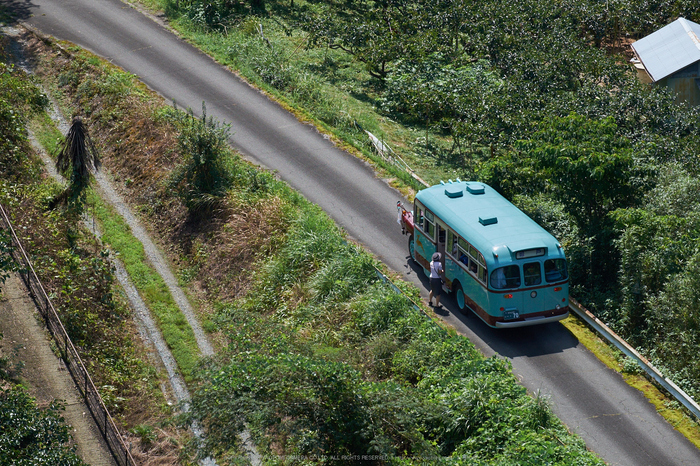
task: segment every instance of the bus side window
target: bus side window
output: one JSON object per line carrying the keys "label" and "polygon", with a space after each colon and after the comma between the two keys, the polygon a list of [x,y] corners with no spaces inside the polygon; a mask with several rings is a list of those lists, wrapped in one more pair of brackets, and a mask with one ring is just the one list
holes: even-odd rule
{"label": "bus side window", "polygon": [[454,257],[458,257],[458,252],[457,239],[455,234],[451,230],[447,230],[447,239],[446,250]]}
{"label": "bus side window", "polygon": [[423,227],[423,223],[424,219],[423,213],[423,209],[416,207],[416,215],[413,216],[416,220],[416,224],[422,231]]}
{"label": "bus side window", "polygon": [[427,236],[433,240],[435,239],[435,232],[434,215],[430,211],[426,210],[425,213],[424,226],[424,230]]}
{"label": "bus side window", "polygon": [[487,280],[487,270],[483,266],[479,266],[479,270],[478,277],[481,282],[485,284],[486,284]]}

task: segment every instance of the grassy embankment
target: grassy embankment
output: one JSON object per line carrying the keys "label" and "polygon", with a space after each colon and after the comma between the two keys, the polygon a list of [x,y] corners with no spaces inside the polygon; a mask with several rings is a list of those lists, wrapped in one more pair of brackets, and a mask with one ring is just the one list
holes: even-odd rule
{"label": "grassy embankment", "polygon": [[[171,413],[160,390],[158,373],[151,366],[147,352],[129,318],[128,309],[113,288],[113,275],[105,253],[75,217],[60,209],[52,211],[47,208],[48,201],[62,189],[55,182],[41,175],[42,164],[29,143],[24,128],[30,118],[33,128],[49,124],[50,118],[43,111],[47,99],[32,78],[2,62],[2,103],[12,102],[12,111],[2,116],[2,128],[16,132],[11,138],[5,131],[3,138],[4,144],[11,144],[3,153],[0,199],[8,209],[14,226],[62,320],[110,411],[128,439],[134,445],[133,454],[143,464],[149,464],[148,456],[157,453],[161,460],[175,461],[185,439],[180,431],[172,426]],[[48,150],[55,150],[58,132],[54,128],[38,133]],[[53,440],[37,434],[37,451],[43,451],[43,460],[54,454],[47,450]],[[13,461],[29,453],[34,446],[26,446],[27,437],[18,440],[26,444],[21,454],[13,453]],[[31,429],[31,422],[39,422],[41,414],[32,421],[26,419],[26,428]],[[53,430],[58,439],[61,429],[57,424]],[[12,416],[11,407],[6,406],[5,413]],[[3,40],[3,51],[9,42]]]}
{"label": "grassy embankment", "polygon": [[[148,260],[141,242],[131,234],[131,230],[124,219],[107,203],[93,191],[88,198],[88,211],[100,225],[103,232],[101,242],[116,252],[147,306],[153,311],[165,340],[172,351],[185,378],[189,377],[200,356],[198,347],[192,330],[171,295],[166,284]],[[57,122],[53,121],[47,114],[42,113],[36,116],[29,124],[40,143],[49,154],[56,153],[56,145],[62,136],[56,126]],[[129,94],[136,93],[139,89],[135,87]],[[128,87],[132,84],[124,82]]]}
{"label": "grassy embankment", "polygon": [[[187,461],[184,447],[188,436],[178,428],[161,388],[165,374],[154,367],[132,321],[126,298],[120,292],[106,258],[114,253],[95,241],[91,232],[60,208],[53,211],[47,209],[47,202],[62,189],[54,180],[36,177],[21,190],[21,217],[14,206],[15,220],[24,233],[23,240],[32,251],[35,268],[51,296],[73,341],[77,345],[108,408],[124,431],[128,441],[134,443],[133,456],[144,465],[154,461]],[[139,286],[143,297],[155,309],[160,310],[161,325],[177,354],[184,374],[189,374],[200,356],[190,330],[182,317],[159,276],[147,266],[140,243],[132,237],[122,219],[111,211],[92,193],[86,209],[106,227],[106,239],[119,247],[120,257]],[[62,136],[49,115],[41,111],[29,114],[28,126],[47,153],[55,153]]]}

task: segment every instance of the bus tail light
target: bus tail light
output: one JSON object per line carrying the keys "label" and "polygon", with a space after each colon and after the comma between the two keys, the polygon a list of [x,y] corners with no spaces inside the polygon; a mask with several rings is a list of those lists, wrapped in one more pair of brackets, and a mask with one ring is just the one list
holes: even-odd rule
{"label": "bus tail light", "polygon": [[505,294],[504,297],[506,299],[510,299],[514,296],[511,294]]}
{"label": "bus tail light", "polygon": [[562,287],[555,287],[554,290],[555,292],[563,290],[562,289]]}

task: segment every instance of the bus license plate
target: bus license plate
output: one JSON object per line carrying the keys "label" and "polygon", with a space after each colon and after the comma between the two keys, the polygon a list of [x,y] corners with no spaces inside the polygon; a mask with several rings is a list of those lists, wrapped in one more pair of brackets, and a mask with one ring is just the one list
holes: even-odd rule
{"label": "bus license plate", "polygon": [[519,317],[519,312],[516,310],[507,310],[505,311],[504,312],[504,319],[507,320],[511,320],[518,319]]}

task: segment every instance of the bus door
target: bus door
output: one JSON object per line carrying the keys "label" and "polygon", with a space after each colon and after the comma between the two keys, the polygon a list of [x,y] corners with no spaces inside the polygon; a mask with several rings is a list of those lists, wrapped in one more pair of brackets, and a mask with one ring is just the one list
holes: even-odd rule
{"label": "bus door", "polygon": [[417,227],[414,231],[414,248],[416,261],[423,267],[425,273],[429,276],[430,272],[430,263],[433,253],[437,251],[435,242],[436,234],[436,220],[434,215],[422,205],[416,202],[415,207],[414,219],[417,219]]}
{"label": "bus door", "polygon": [[[445,254],[446,250],[446,242],[447,230],[445,226],[440,222],[436,222],[437,232],[437,242],[436,249],[438,253],[440,253],[442,259],[443,269],[445,268],[446,258]],[[443,279],[444,277],[444,270],[443,272]]]}
{"label": "bus door", "polygon": [[544,278],[541,263],[538,261],[524,262],[522,266],[523,274],[523,280],[525,289],[523,295],[523,306],[524,312],[531,313],[545,311],[547,299],[547,289],[542,287],[544,284]]}

